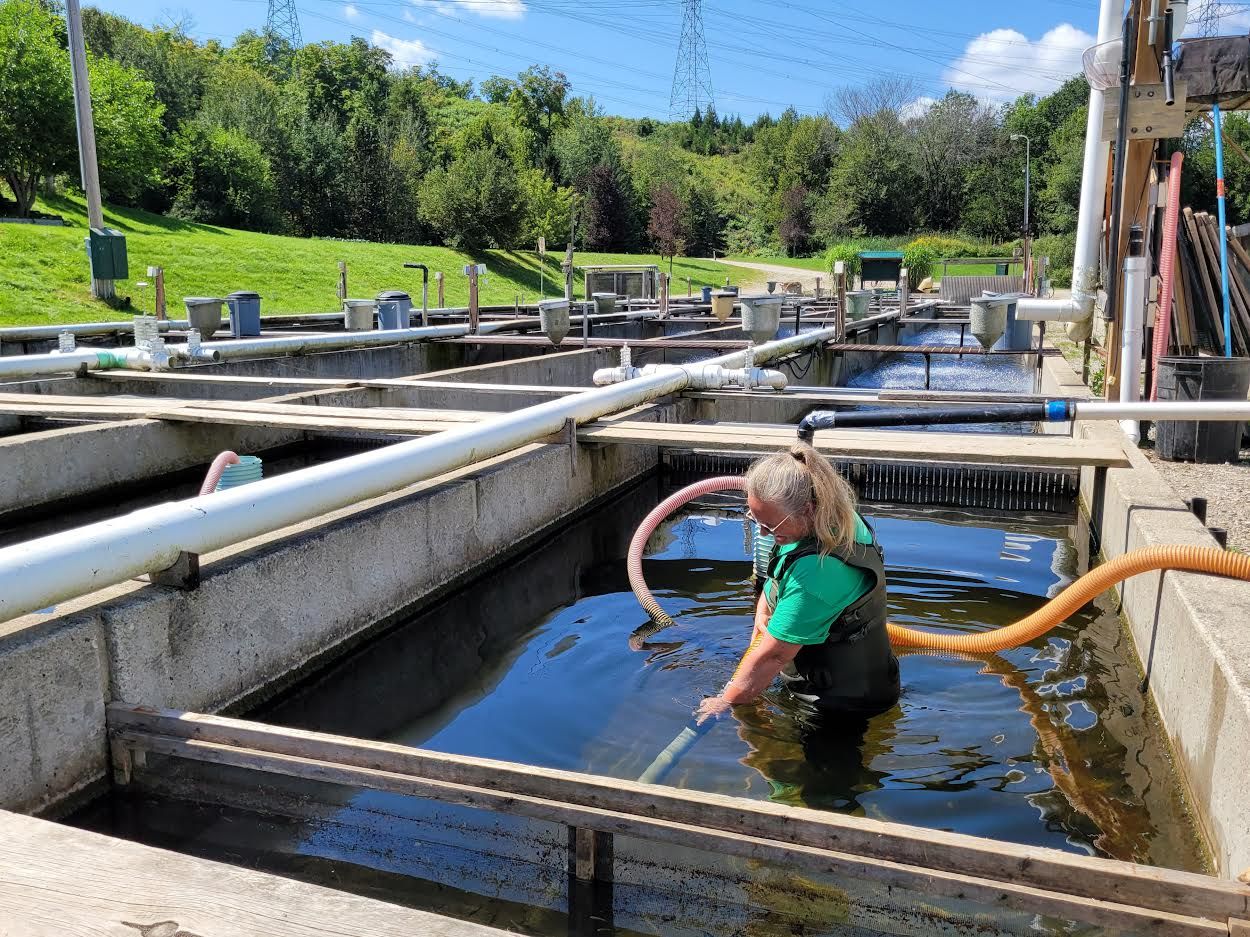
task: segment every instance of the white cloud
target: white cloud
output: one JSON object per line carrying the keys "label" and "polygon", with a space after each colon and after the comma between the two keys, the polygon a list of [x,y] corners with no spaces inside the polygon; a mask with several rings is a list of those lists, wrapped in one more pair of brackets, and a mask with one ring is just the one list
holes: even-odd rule
{"label": "white cloud", "polygon": [[1024,93],[1046,94],[1052,92],[1065,80],[1080,72],[1082,51],[1094,43],[1095,37],[1065,22],[1051,29],[1035,42],[1016,30],[1001,28],[982,34],[969,42],[960,58],[944,71],[943,80],[955,88],[996,100],[1010,100]]}
{"label": "white cloud", "polygon": [[360,14],[360,10],[351,3],[344,5],[343,11],[344,16],[349,19],[356,19]]}
{"label": "white cloud", "polygon": [[415,66],[427,64],[436,57],[420,40],[406,40],[393,37],[386,33],[376,29],[372,31],[371,40],[372,44],[385,50],[390,53],[396,67],[401,68],[410,68]]}
{"label": "white cloud", "polygon": [[899,113],[900,118],[905,121],[916,119],[922,117],[937,101],[937,99],[929,96],[920,96],[900,108]]}
{"label": "white cloud", "polygon": [[524,0],[411,0],[416,6],[428,5],[443,13],[449,13],[459,9],[471,12],[483,17],[514,20],[522,18],[527,10]]}

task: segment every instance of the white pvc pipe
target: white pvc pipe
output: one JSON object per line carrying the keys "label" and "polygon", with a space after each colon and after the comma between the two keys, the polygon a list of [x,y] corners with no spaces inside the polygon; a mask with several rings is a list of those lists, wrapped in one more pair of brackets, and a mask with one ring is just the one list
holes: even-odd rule
{"label": "white pvc pipe", "polygon": [[[469,327],[464,324],[419,328],[297,335],[277,337],[227,340],[202,343],[201,348],[208,352],[215,352],[223,359],[319,352],[424,341],[435,338],[459,337],[468,334]],[[171,346],[184,351],[186,346]]]}
{"label": "white pvc pipe", "polygon": [[[684,366],[668,365],[643,378],[586,391],[471,424],[202,497],[152,506],[126,515],[0,549],[0,622],[174,563],[181,551],[202,554],[382,495],[414,483],[517,448],[560,431],[569,418],[581,423],[685,389],[691,376]],[[754,348],[755,361],[767,360],[834,339],[835,328],[807,332]],[[742,368],[746,355],[742,350],[699,363]]]}
{"label": "white pvc pipe", "polygon": [[184,345],[179,348],[166,348],[167,359],[157,361],[148,351],[133,347],[77,351],[65,353],[57,352],[36,355],[0,356],[0,383],[32,377],[70,373],[85,369],[89,371],[125,368],[139,370],[159,370],[186,360],[190,357]]}
{"label": "white pvc pipe", "polygon": [[1085,320],[1090,313],[1081,303],[1074,299],[1064,300],[1053,300],[1027,298],[1018,300],[1016,308],[1016,319],[1027,321],[1044,321],[1079,322]]}
{"label": "white pvc pipe", "polygon": [[[1140,378],[1146,294],[1146,285],[1150,276],[1145,256],[1131,256],[1126,258],[1124,265],[1124,310],[1121,334],[1119,388],[1119,402],[1135,402],[1140,400]],[[1127,419],[1121,421],[1121,428],[1134,444],[1140,443],[1140,427],[1136,420]]]}
{"label": "white pvc pipe", "polygon": [[1077,400],[1073,402],[1075,420],[1148,420],[1156,422],[1172,420],[1199,421],[1250,421],[1250,401],[1140,401],[1114,402]]}

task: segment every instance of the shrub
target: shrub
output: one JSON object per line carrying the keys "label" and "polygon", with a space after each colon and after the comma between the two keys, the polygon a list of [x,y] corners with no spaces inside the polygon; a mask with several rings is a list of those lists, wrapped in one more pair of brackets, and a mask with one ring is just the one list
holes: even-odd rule
{"label": "shrub", "polygon": [[863,237],[847,239],[832,244],[826,253],[826,264],[831,273],[835,261],[841,260],[846,263],[846,272],[849,277],[857,276],[860,272],[861,263],[858,254],[864,251],[899,250],[897,240],[883,237]]}
{"label": "shrub", "polygon": [[845,272],[848,278],[852,279],[860,273],[860,259],[858,255],[860,249],[854,241],[832,245],[826,253],[826,265],[832,274],[836,261],[842,261],[845,265]]}
{"label": "shrub", "polygon": [[937,260],[941,259],[942,254],[922,238],[903,246],[903,264],[908,270],[909,282],[914,285],[931,276],[933,271],[933,267]]}
{"label": "shrub", "polygon": [[1048,274],[1052,287],[1067,288],[1071,286],[1076,238],[1074,233],[1067,234],[1049,235],[1037,238],[1033,243],[1032,250],[1034,257],[1048,256],[1050,260]]}
{"label": "shrub", "polygon": [[928,234],[912,239],[907,246],[920,246],[932,251],[936,259],[993,256],[994,248],[987,244],[951,235]]}

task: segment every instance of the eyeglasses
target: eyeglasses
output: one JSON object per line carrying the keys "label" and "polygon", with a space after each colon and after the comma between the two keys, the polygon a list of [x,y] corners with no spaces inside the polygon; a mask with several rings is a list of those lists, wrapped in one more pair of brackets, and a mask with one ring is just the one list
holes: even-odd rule
{"label": "eyeglasses", "polygon": [[784,517],[777,525],[770,526],[763,523],[748,509],[746,513],[747,519],[757,525],[763,535],[770,536],[775,536],[777,530],[787,522],[796,512],[792,512]]}

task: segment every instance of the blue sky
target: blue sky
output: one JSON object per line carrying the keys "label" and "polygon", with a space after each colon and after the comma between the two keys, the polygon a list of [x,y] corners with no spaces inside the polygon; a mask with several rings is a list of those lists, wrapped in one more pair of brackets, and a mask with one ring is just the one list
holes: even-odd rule
{"label": "blue sky", "polygon": [[[882,75],[914,78],[917,98],[936,97],[952,86],[998,102],[1029,92],[1044,94],[1080,68],[1080,54],[1096,33],[1097,0],[1032,0],[1028,2],[899,0],[889,5],[870,2],[703,0],[704,29],[716,107],[722,115],[736,113],[749,120],[766,111],[776,114],[791,104],[804,114],[822,112],[827,94],[840,86],[860,84]],[[682,17],[680,0],[296,0],[304,41],[343,40],[356,34],[388,49],[402,65],[435,62],[452,77],[480,80],[494,74],[513,75],[531,64],[547,64],[569,75],[575,93],[593,95],[607,113],[666,118]],[[240,30],[264,27],[268,0],[222,0],[187,7],[165,0],[98,0],[96,5],[146,25],[184,19],[195,37],[229,42]],[[1250,4],[1193,0],[1191,7],[1219,7],[1221,32],[1243,31],[1250,22]]]}

